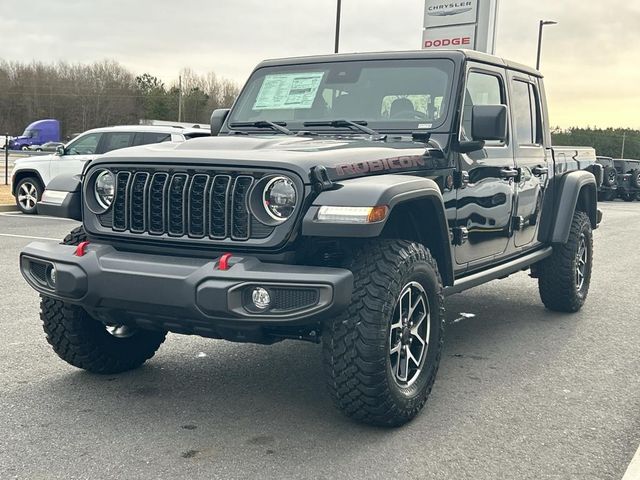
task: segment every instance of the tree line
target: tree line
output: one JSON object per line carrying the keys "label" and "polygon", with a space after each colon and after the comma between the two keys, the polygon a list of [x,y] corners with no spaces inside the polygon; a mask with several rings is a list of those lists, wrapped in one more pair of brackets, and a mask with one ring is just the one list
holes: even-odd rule
{"label": "tree line", "polygon": [[611,128],[604,129],[594,128],[581,128],[575,127],[564,130],[557,128],[552,131],[552,141],[554,145],[563,146],[589,146],[594,147],[598,155],[616,158],[623,156],[628,159],[640,159],[640,131],[631,129]]}
{"label": "tree line", "polygon": [[168,85],[148,72],[137,76],[115,61],[108,60],[87,64],[72,64],[63,62],[52,64],[39,62],[25,63],[0,60],[0,134],[8,133],[14,136],[21,134],[26,126],[33,121],[45,118],[55,118],[61,121],[64,137],[105,125],[138,124],[140,119],[178,121],[180,89],[182,85],[182,101],[181,118],[183,122],[208,124],[211,112],[215,109],[231,106],[239,91],[239,86],[233,81],[219,77],[213,72],[201,76],[190,69],[185,69],[180,72],[181,83],[177,80]]}

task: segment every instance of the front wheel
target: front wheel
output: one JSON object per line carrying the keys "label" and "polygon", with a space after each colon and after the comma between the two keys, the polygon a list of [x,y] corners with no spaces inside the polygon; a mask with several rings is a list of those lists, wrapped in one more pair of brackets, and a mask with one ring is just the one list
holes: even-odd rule
{"label": "front wheel", "polygon": [[354,251],[349,266],[354,276],[354,288],[351,305],[343,314],[328,323],[323,333],[323,351],[329,391],[337,407],[350,417],[368,424],[384,426],[399,426],[413,419],[423,407],[434,383],[442,351],[444,334],[444,310],[443,289],[436,262],[422,245],[402,240],[379,240],[365,244]]}
{"label": "front wheel", "polygon": [[[81,308],[42,295],[41,306],[41,317],[47,340],[61,359],[74,366],[97,374],[110,374],[124,372],[138,367],[153,356],[165,339],[166,332],[147,331],[124,325],[106,325],[93,318]],[[72,230],[61,242],[66,245],[77,245],[87,240],[85,229],[81,226]]]}
{"label": "front wheel", "polygon": [[15,196],[16,200],[16,204],[20,211],[26,214],[33,214],[37,213],[37,204],[40,200],[44,189],[37,178],[29,177],[24,179],[23,179],[17,184]]}
{"label": "front wheel", "polygon": [[593,239],[591,225],[589,218],[584,212],[576,211],[573,217],[568,241],[564,244],[554,246],[553,254],[539,264],[538,273],[539,293],[544,304],[549,310],[564,312],[576,312],[581,309],[585,302],[588,294],[592,271]]}
{"label": "front wheel", "polygon": [[153,356],[165,339],[167,332],[146,331],[123,325],[106,326],[90,316],[81,308],[42,295],[41,308],[41,317],[47,340],[59,357],[73,366],[98,374],[112,374],[131,370],[138,367]]}

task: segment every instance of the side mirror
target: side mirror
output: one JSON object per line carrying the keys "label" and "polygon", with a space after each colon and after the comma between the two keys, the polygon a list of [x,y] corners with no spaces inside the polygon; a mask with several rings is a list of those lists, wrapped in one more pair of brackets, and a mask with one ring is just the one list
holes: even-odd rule
{"label": "side mirror", "polygon": [[65,147],[63,146],[57,146],[55,152],[57,156],[64,156],[65,154]]}
{"label": "side mirror", "polygon": [[211,136],[217,136],[221,130],[224,123],[229,113],[230,109],[216,109],[212,114],[210,119],[211,131]]}
{"label": "side mirror", "polygon": [[472,137],[474,141],[506,141],[508,133],[507,124],[508,114],[506,105],[475,105],[472,111]]}

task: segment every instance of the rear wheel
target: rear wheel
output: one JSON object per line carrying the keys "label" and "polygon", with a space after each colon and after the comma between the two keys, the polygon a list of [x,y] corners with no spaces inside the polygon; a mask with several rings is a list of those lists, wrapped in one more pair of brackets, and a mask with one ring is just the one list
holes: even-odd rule
{"label": "rear wheel", "polygon": [[17,206],[19,210],[26,214],[33,214],[37,213],[37,204],[41,197],[44,190],[40,182],[37,178],[29,177],[23,179],[17,184],[15,197]]}
{"label": "rear wheel", "polygon": [[350,417],[366,423],[384,426],[399,426],[413,419],[423,407],[434,383],[442,351],[444,332],[444,313],[443,290],[436,263],[428,251],[420,244],[397,240],[379,240],[366,244],[355,251],[349,267],[354,275],[354,288],[351,305],[343,314],[329,323],[323,333],[323,349],[329,390],[337,407]]}
{"label": "rear wheel", "polygon": [[567,243],[554,246],[553,254],[538,265],[538,279],[540,296],[545,306],[550,310],[564,312],[577,312],[585,303],[589,290],[592,268],[593,241],[590,220],[584,212],[578,211],[574,215]]}
{"label": "rear wheel", "polygon": [[[153,356],[165,339],[166,332],[148,331],[125,325],[106,325],[96,320],[81,308],[46,296],[41,296],[41,317],[47,340],[61,359],[74,366],[94,373],[109,374],[124,372],[138,367]],[[62,243],[69,245],[77,245],[87,239],[83,227],[78,227],[70,232]]]}

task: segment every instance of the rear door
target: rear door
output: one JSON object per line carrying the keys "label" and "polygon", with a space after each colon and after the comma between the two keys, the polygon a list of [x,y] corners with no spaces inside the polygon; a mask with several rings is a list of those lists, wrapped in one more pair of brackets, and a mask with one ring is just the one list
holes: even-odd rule
{"label": "rear door", "polygon": [[133,145],[136,133],[134,132],[117,131],[119,132],[108,132],[103,134],[103,137],[98,149],[98,153],[101,154],[120,149],[130,147]]}
{"label": "rear door", "polygon": [[[460,154],[459,165],[462,181],[456,195],[456,232],[467,239],[455,247],[455,258],[458,265],[472,267],[492,260],[506,251],[510,238],[515,192],[514,180],[516,172],[512,145],[508,142],[487,141],[484,149],[467,154]],[[460,141],[471,140],[472,115],[473,105],[508,105],[508,95],[505,70],[498,67],[471,64],[468,68],[464,97],[464,104],[460,134]]]}
{"label": "rear door", "polygon": [[135,135],[134,146],[146,145],[166,142],[170,142],[172,140],[172,136],[170,133],[158,132],[139,132]]}
{"label": "rear door", "polygon": [[517,184],[517,194],[516,211],[513,222],[515,247],[525,247],[532,244],[537,234],[544,194],[548,183],[551,156],[549,151],[545,148],[543,132],[545,127],[543,120],[541,98],[536,79],[527,75],[511,71],[509,75],[509,81],[512,121],[514,130],[513,135],[516,166],[520,173]]}

